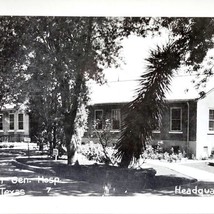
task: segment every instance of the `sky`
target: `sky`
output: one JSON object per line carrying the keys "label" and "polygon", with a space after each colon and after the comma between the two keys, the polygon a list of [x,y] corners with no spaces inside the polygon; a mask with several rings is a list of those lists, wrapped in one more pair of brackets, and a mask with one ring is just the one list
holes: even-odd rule
{"label": "sky", "polygon": [[[145,59],[149,56],[149,52],[151,49],[155,49],[157,45],[161,46],[167,43],[168,39],[168,35],[166,31],[161,34],[162,35],[154,38],[149,37],[145,38],[138,37],[133,35],[123,41],[123,49],[121,54],[124,58],[125,64],[121,65],[121,67],[116,69],[112,68],[107,68],[104,72],[107,83],[101,86],[96,84],[92,85],[90,97],[91,97],[91,103],[104,103],[125,102],[133,100],[137,96],[136,91],[139,87],[139,82],[137,81],[140,77],[145,71],[146,62]],[[189,99],[198,97],[199,91],[204,89],[202,86],[199,90],[195,90],[193,80],[196,76],[187,76],[185,73],[185,76],[179,75],[172,80],[171,85],[171,91],[166,94],[166,98],[170,100],[177,99]],[[205,89],[206,93],[210,89],[214,86],[214,78],[209,80],[209,81]],[[214,56],[214,50],[210,50],[208,55]],[[209,66],[207,61],[204,66]],[[181,71],[184,69],[182,67]]]}
{"label": "sky", "polygon": [[167,33],[163,31],[161,36],[157,36],[154,38],[149,37],[147,38],[143,38],[138,36],[132,35],[122,41],[123,48],[121,51],[121,56],[124,58],[125,64],[122,64],[120,68],[116,69],[109,68],[104,71],[106,79],[109,81],[128,80],[139,79],[140,75],[145,71],[145,60],[149,55],[149,50],[151,49],[155,49],[157,44],[158,45],[165,44],[168,40]]}

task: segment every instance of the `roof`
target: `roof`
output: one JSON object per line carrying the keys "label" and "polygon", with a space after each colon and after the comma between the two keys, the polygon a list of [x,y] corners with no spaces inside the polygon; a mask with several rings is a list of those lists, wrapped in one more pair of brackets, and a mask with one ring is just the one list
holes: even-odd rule
{"label": "roof", "polygon": [[[139,81],[135,80],[127,81],[120,81],[110,82],[103,85],[94,84],[96,83],[91,84],[90,91],[91,92],[90,96],[91,100],[90,99],[90,104],[96,104],[119,103],[123,103],[132,101],[137,95],[136,93],[136,89],[139,88]],[[210,78],[205,87],[202,86],[198,89],[195,88],[195,84],[201,80],[197,80],[196,76],[184,75],[182,76],[177,76],[173,78],[170,87],[170,91],[166,93],[166,100],[171,101],[175,100],[176,101],[196,99],[199,98],[199,93],[202,89],[206,93],[210,91],[214,86],[214,78]],[[196,82],[192,82],[195,80],[196,79]]]}
{"label": "roof", "polygon": [[103,85],[93,84],[91,86],[91,91],[90,97],[91,99],[90,104],[109,103],[116,103],[129,102],[133,100],[134,99],[135,91],[137,87],[138,83],[137,81],[119,81],[117,82],[113,82],[107,83]]}

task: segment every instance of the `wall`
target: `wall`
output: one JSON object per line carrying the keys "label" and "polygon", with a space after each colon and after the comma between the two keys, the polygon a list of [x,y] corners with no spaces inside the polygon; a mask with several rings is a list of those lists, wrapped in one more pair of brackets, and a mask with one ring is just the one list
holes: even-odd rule
{"label": "wall", "polygon": [[[197,147],[196,149],[197,155],[196,155],[199,159],[211,154],[211,152],[214,148],[214,131],[209,131],[209,110],[210,108],[214,109],[214,90],[209,91],[206,96],[202,99],[199,99],[198,101],[197,114],[198,121],[197,119]],[[208,155],[207,153],[208,151]]]}
{"label": "wall", "polygon": [[[173,101],[167,102],[167,107],[163,115],[162,122],[161,120],[162,125],[160,129],[160,132],[154,132],[153,135],[153,139],[152,144],[157,144],[158,140],[163,142],[163,147],[167,149],[173,146],[179,146],[180,151],[184,151],[190,155],[192,154],[196,155],[196,128],[197,102],[193,100],[189,100],[189,101]],[[182,130],[178,132],[172,131],[170,131],[170,108],[172,107],[178,107],[182,109]],[[189,103],[189,138],[188,135],[188,106],[187,102]]]}
{"label": "wall", "polygon": [[[3,131],[0,131],[0,136],[4,136],[6,137],[1,137],[0,141],[18,141],[23,140],[23,136],[29,136],[29,115],[25,114],[24,112],[20,110],[20,111],[9,110],[5,110],[0,113],[1,114],[3,114]],[[9,130],[9,114],[12,113],[14,114],[14,130]],[[23,130],[19,130],[18,127],[18,115],[19,113],[23,113]],[[9,138],[7,137],[8,135],[9,137]]]}
{"label": "wall", "polygon": [[[98,104],[91,106],[89,106],[88,126],[88,129],[84,136],[82,140],[83,143],[86,143],[90,141],[99,142],[96,136],[93,128],[94,122],[94,114],[95,110],[103,110],[103,121],[105,121],[107,119],[111,119],[111,110],[114,109],[120,109],[121,115],[121,122],[123,121],[123,117],[124,107],[126,103],[114,103],[112,104]],[[120,130],[112,130],[111,133],[112,143],[115,144],[120,136]]]}
{"label": "wall", "polygon": [[[187,153],[196,155],[196,128],[197,102],[194,100],[189,100],[189,140],[187,136],[188,130],[187,128],[188,124],[188,106],[187,101],[173,101],[167,102],[167,107],[163,116],[162,125],[159,132],[153,133],[153,140],[151,144],[156,145],[158,141],[163,141],[163,148],[169,149],[173,146],[179,146],[180,151],[184,151]],[[83,139],[83,142],[88,142],[91,140],[98,143],[98,140],[94,134],[93,130],[94,116],[94,110],[98,109],[102,109],[104,114],[104,120],[111,118],[111,109],[121,109],[121,115],[123,116],[124,109],[125,103],[121,104],[102,104],[91,106],[89,108],[88,129]],[[182,107],[182,131],[178,133],[174,132],[170,132],[170,107]],[[120,135],[120,132],[112,132],[112,137],[115,144]]]}

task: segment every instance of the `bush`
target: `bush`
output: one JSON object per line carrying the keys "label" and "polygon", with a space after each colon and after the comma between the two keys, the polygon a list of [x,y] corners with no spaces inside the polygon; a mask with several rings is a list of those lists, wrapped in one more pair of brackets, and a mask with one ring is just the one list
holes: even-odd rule
{"label": "bush", "polygon": [[[93,141],[90,141],[90,143],[82,145],[81,146],[80,150],[83,155],[86,156],[87,159],[90,160],[96,161],[97,163],[101,163],[110,164],[111,162],[115,162],[114,156],[115,152],[116,152],[114,148],[110,147],[106,147],[104,152],[103,146],[98,143],[94,143]],[[111,160],[108,159],[111,158]]]}
{"label": "bush", "polygon": [[161,160],[165,160],[169,162],[175,162],[179,160],[179,161],[184,157],[180,150],[179,152],[178,150],[178,154],[174,153],[173,149],[172,148],[170,153],[165,151],[165,153],[161,145],[156,146],[155,148],[150,145],[147,145],[146,149],[141,156],[144,159],[152,159]]}

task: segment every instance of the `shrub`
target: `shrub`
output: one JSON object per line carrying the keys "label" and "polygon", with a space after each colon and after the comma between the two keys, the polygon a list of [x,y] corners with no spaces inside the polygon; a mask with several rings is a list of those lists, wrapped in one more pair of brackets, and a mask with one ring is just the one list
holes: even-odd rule
{"label": "shrub", "polygon": [[[90,141],[90,143],[82,145],[80,150],[83,155],[87,157],[88,160],[92,160],[98,162],[96,163],[100,163],[111,164],[109,163],[116,161],[113,158],[116,151],[111,147],[106,147],[104,152],[102,145],[98,144],[100,143],[95,143],[92,141]],[[112,158],[111,159],[110,161],[108,157]]]}
{"label": "shrub", "polygon": [[173,151],[172,148],[170,153],[166,151],[164,153],[164,151],[160,144],[158,146],[154,147],[150,146],[152,145],[147,145],[145,150],[141,156],[144,159],[152,159],[161,160],[165,160],[169,162],[175,162],[179,160],[179,161],[184,157],[180,150],[179,149],[178,154],[174,153],[174,149]]}

